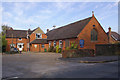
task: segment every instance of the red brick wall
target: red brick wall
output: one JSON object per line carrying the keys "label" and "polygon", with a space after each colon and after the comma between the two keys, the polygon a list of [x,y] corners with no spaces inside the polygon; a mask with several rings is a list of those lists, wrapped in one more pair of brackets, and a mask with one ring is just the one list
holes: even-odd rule
{"label": "red brick wall", "polygon": [[[78,36],[78,40],[77,41],[79,44],[79,40],[82,39],[84,40],[84,48],[85,49],[95,49],[95,44],[107,44],[108,42],[108,37],[105,32],[102,28],[101,26],[97,21],[95,17],[92,17],[92,18],[88,24],[86,26],[81,32]],[[96,41],[91,41],[91,31],[94,27],[92,26],[95,25],[95,29],[97,30],[98,34],[98,40]],[[83,48],[80,48],[80,45],[79,48],[81,49],[83,49]]]}
{"label": "red brick wall", "polygon": [[[75,42],[75,44],[78,44],[78,48],[81,49],[95,49],[95,44],[108,44],[108,35],[107,37],[106,33],[98,22],[95,17],[92,17],[92,19],[90,21],[80,33],[78,36],[78,38],[68,39],[71,46],[71,42]],[[93,29],[93,25],[95,25],[95,29],[97,30],[98,34],[98,40],[96,41],[91,41],[91,30]],[[84,47],[82,48],[80,48],[79,41],[81,39],[85,40],[84,41]],[[63,40],[63,50],[65,50],[65,40]],[[59,40],[57,40],[57,45],[59,45]],[[53,40],[51,44],[53,47]]]}
{"label": "red brick wall", "polygon": [[47,39],[47,38],[46,34],[42,34],[42,39]]}
{"label": "red brick wall", "polygon": [[35,33],[32,33],[30,36],[30,42],[31,42],[36,39]]}
{"label": "red brick wall", "polygon": [[[31,51],[36,52],[44,52],[44,49],[47,49],[48,52],[48,44],[44,44],[44,48],[40,47],[43,45],[41,44],[31,44]],[[35,45],[37,45],[37,47],[35,49]]]}
{"label": "red brick wall", "polygon": [[27,51],[27,39],[26,38],[22,38],[22,40],[21,41],[17,40],[20,38],[12,38],[14,39],[10,38],[6,38],[7,42],[7,46],[6,51],[10,51],[10,45],[12,42],[13,39],[13,44],[15,44],[15,48],[17,48],[16,42],[17,43],[24,43],[24,47],[23,50],[26,51]]}

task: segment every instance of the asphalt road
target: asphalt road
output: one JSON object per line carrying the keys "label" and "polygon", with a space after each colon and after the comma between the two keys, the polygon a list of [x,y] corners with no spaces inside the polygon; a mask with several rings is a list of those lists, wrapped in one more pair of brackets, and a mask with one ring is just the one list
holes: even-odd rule
{"label": "asphalt road", "polygon": [[37,53],[31,53],[33,54],[26,53],[28,54],[23,54],[7,55],[3,55],[2,62],[2,77],[5,78],[118,78],[118,61],[106,63],[83,63],[71,62],[58,60],[61,56],[61,54],[47,53],[41,53],[43,54]]}

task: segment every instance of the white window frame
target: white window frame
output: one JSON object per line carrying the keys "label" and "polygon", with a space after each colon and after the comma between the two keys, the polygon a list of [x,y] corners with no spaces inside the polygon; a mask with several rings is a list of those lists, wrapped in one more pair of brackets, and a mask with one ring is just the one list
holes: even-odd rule
{"label": "white window frame", "polygon": [[[36,38],[37,39],[42,39],[42,34],[41,33],[37,33],[35,34]],[[40,38],[37,37],[36,34],[40,35]]]}
{"label": "white window frame", "polygon": [[17,43],[17,47],[18,49],[20,44],[21,45],[23,49],[23,47],[24,43]]}
{"label": "white window frame", "polygon": [[49,41],[49,48],[51,45],[51,41]]}
{"label": "white window frame", "polygon": [[53,45],[55,49],[56,46],[56,41],[54,39]]}
{"label": "white window frame", "polygon": [[61,43],[62,45],[62,40],[59,40],[59,48],[62,48]]}

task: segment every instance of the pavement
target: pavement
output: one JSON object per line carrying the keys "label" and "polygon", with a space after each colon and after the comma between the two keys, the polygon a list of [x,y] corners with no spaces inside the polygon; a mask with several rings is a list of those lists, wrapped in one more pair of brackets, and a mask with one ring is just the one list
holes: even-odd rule
{"label": "pavement", "polygon": [[[98,58],[99,57],[91,57],[77,58],[70,58],[65,60],[61,59],[62,55],[58,53],[36,53],[26,52],[28,53],[18,54],[6,54],[2,55],[2,78],[6,79],[15,78],[117,78],[118,76],[118,61],[109,62],[105,63],[79,63],[80,59],[85,60],[90,59],[88,60],[93,60],[92,58],[96,59],[101,60],[99,59],[103,60],[103,58],[107,60],[107,58],[110,59],[110,57],[104,57],[102,56]],[[111,59],[115,59],[118,57],[116,56],[111,56]]]}
{"label": "pavement", "polygon": [[118,56],[97,56],[93,57],[86,57],[72,58],[58,58],[58,60],[67,61],[72,62],[85,63],[102,63],[109,62],[118,61],[119,57],[118,59]]}

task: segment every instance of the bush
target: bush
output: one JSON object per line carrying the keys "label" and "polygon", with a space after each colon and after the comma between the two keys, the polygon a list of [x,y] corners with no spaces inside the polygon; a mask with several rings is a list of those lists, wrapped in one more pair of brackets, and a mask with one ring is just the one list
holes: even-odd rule
{"label": "bush", "polygon": [[78,49],[78,45],[77,43],[74,47],[74,49]]}
{"label": "bush", "polygon": [[66,48],[65,50],[69,50],[71,48],[67,47]]}
{"label": "bush", "polygon": [[60,52],[59,51],[59,45],[57,45],[56,48],[56,53]]}
{"label": "bush", "polygon": [[62,49],[60,47],[58,50],[58,53],[61,53]]}
{"label": "bush", "polygon": [[71,47],[69,48],[74,49],[74,46],[75,42],[71,42]]}
{"label": "bush", "polygon": [[75,42],[71,42],[71,46],[70,49],[78,49],[78,44],[75,45]]}
{"label": "bush", "polygon": [[48,52],[52,52],[54,48],[55,47],[51,46],[50,47],[48,50]]}

